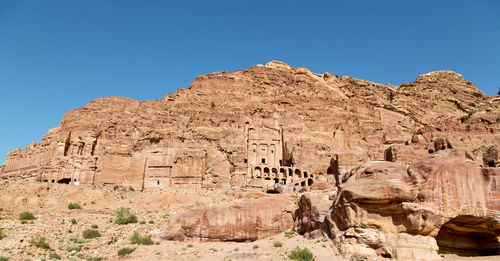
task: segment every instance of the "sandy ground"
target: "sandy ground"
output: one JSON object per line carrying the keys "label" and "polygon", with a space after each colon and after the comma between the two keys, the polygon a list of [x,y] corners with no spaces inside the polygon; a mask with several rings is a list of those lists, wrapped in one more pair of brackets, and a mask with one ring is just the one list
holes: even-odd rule
{"label": "sandy ground", "polygon": [[[150,231],[160,229],[170,215],[202,205],[224,205],[239,201],[238,197],[223,191],[211,190],[171,189],[148,191],[144,192],[116,190],[111,187],[78,186],[61,184],[43,184],[30,181],[0,181],[0,227],[7,236],[0,240],[0,256],[7,257],[11,260],[49,260],[50,253],[55,253],[65,260],[118,260],[289,260],[288,255],[297,246],[310,248],[317,261],[338,260],[347,260],[339,256],[329,239],[308,239],[296,234],[292,237],[288,237],[283,233],[270,238],[251,242],[187,242],[163,241],[149,246],[131,244],[129,237],[135,230],[146,236]],[[140,222],[126,225],[115,224],[113,212],[120,207],[128,207],[137,217]],[[442,259],[448,261],[485,261],[500,260],[500,256],[484,257],[460,257],[448,255]],[[53,250],[47,250],[30,245],[29,241],[42,235]],[[82,232],[96,225],[101,237],[82,241]],[[36,215],[36,220],[23,223],[17,217],[23,211],[29,211]],[[118,250],[126,247],[136,249],[131,254],[121,257],[117,255]],[[78,202],[83,209],[68,210],[68,202]],[[249,193],[244,197],[259,197],[254,193]],[[274,242],[280,242],[283,246],[275,247]],[[77,224],[71,223],[73,218]],[[80,241],[75,240],[76,236]]]}
{"label": "sandy ground", "polygon": [[446,255],[443,257],[443,261],[500,261],[500,256],[488,256],[470,257],[462,257],[451,255]]}
{"label": "sandy ground", "polygon": [[[229,204],[241,200],[222,191],[210,190],[170,189],[142,192],[115,190],[111,187],[78,186],[61,184],[43,184],[26,181],[0,181],[0,227],[7,236],[0,241],[0,255],[15,260],[49,260],[50,253],[56,253],[63,260],[84,260],[101,257],[105,260],[286,260],[291,250],[298,246],[310,248],[317,260],[344,260],[337,256],[329,239],[309,240],[299,235],[288,238],[283,234],[270,238],[253,242],[238,243],[234,242],[186,242],[164,241],[150,246],[130,244],[129,236],[135,231],[145,234],[160,228],[172,214],[203,205],[220,205]],[[139,223],[120,225],[114,223],[114,211],[120,207],[127,207],[137,216]],[[82,231],[90,229],[93,224],[102,236],[97,238],[75,242],[75,236],[82,240]],[[53,251],[31,246],[29,241],[38,236],[44,236]],[[17,217],[23,211],[29,211],[36,215],[36,220],[23,223]],[[125,247],[136,248],[134,252],[122,258],[117,255],[118,250]],[[83,209],[69,210],[67,206],[69,202],[78,202]],[[282,243],[282,247],[274,247],[275,240]],[[77,224],[71,223],[73,218]]]}

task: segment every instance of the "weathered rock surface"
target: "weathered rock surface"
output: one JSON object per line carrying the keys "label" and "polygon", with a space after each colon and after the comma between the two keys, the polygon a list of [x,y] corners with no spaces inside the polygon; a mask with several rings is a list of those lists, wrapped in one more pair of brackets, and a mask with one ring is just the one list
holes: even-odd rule
{"label": "weathered rock surface", "polygon": [[428,158],[431,152],[427,149],[438,137],[456,141],[453,145],[462,148],[462,152],[481,164],[499,166],[497,148],[489,149],[500,143],[499,128],[499,97],[487,97],[471,83],[463,79],[461,75],[448,71],[434,72],[419,76],[416,81],[398,86],[378,84],[345,76],[339,77],[330,73],[316,74],[305,68],[294,68],[282,62],[274,61],[267,64],[233,72],[218,72],[200,76],[186,89],[181,89],[159,100],[141,102],[133,99],[118,97],[99,98],[82,107],[68,112],[57,127],[49,131],[39,143],[32,143],[23,150],[16,149],[8,154],[6,164],[0,168],[2,178],[36,178],[41,181],[72,182],[91,184],[117,184],[141,189],[155,187],[218,187],[241,186],[248,182],[244,131],[246,122],[251,126],[282,126],[291,162],[294,166],[315,175],[315,181],[324,182],[332,179],[323,177],[328,173],[332,156],[339,155],[339,169],[348,170],[366,161],[384,159],[384,153],[390,145],[396,147],[396,161],[408,164]]}
{"label": "weathered rock surface", "polygon": [[328,192],[312,193],[304,193],[300,198],[297,209],[294,215],[295,222],[294,227],[299,234],[304,234],[308,237],[314,238],[322,235],[327,229],[325,222],[326,216],[330,214],[332,205],[336,195],[337,189]]}
{"label": "weathered rock surface", "polygon": [[295,207],[290,197],[280,196],[267,197],[258,199],[248,199],[236,204],[227,206],[213,207],[208,206],[195,208],[175,215],[169,218],[165,226],[158,232],[152,235],[158,240],[178,240],[183,241],[188,240],[211,241],[234,241],[243,242],[247,240],[256,240],[272,236],[287,230],[293,226],[293,213]]}
{"label": "weathered rock surface", "polygon": [[482,169],[471,160],[441,156],[415,163],[408,167],[400,163],[388,162],[368,162],[352,170],[345,183],[341,184],[331,217],[327,222],[332,236],[342,250],[346,252],[363,253],[367,255],[378,255],[405,260],[412,255],[412,260],[426,260],[438,258],[437,252],[438,246],[441,253],[450,253],[472,255],[498,254],[500,250],[499,238],[500,234],[500,220],[498,216],[497,190],[496,186],[497,172],[494,168]]}
{"label": "weathered rock surface", "polygon": [[[500,229],[500,96],[488,97],[459,74],[448,71],[431,72],[420,76],[413,82],[397,86],[379,84],[346,76],[339,77],[330,73],[316,74],[305,68],[294,68],[282,62],[274,61],[267,64],[233,72],[218,72],[197,77],[187,89],[181,89],[159,100],[143,101],[120,97],[99,98],[82,107],[68,112],[57,127],[49,130],[40,143],[32,143],[24,149],[15,149],[8,154],[6,163],[0,167],[0,177],[4,179],[34,179],[38,181],[118,186],[142,190],[153,188],[181,187],[226,189],[243,200],[232,205],[197,207],[170,217],[160,233],[155,234],[156,239],[216,241],[239,241],[263,239],[294,227],[308,238],[328,234],[340,252],[407,260],[439,260],[438,252],[465,255],[498,254]],[[302,196],[296,207],[289,197],[247,192],[264,188],[271,192],[313,191]]]}

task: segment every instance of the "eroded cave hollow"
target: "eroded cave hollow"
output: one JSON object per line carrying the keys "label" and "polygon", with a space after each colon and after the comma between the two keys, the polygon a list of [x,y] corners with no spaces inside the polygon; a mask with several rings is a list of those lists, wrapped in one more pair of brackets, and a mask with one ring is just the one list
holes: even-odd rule
{"label": "eroded cave hollow", "polygon": [[460,256],[483,256],[496,255],[500,254],[500,244],[499,239],[495,233],[494,222],[492,219],[488,218],[464,215],[465,216],[459,216],[451,220],[442,226],[436,238],[440,254],[454,254]]}

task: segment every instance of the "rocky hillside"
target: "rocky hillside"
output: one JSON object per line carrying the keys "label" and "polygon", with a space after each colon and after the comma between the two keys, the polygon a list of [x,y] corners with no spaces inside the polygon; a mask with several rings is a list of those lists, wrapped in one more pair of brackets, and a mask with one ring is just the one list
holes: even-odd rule
{"label": "rocky hillside", "polygon": [[[67,113],[59,126],[49,131],[40,142],[9,152],[5,166],[0,166],[0,220],[0,239],[6,247],[0,249],[0,256],[27,258],[35,255],[46,258],[48,250],[36,248],[33,242],[34,236],[44,236],[55,248],[53,252],[68,259],[74,256],[91,260],[127,258],[134,260],[231,260],[249,259],[268,260],[287,259],[300,245],[311,249],[316,260],[439,260],[461,256],[491,256],[496,261],[500,252],[500,164],[498,151],[500,144],[500,96],[489,97],[457,73],[446,71],[431,72],[398,87],[378,84],[345,76],[339,77],[330,73],[316,74],[305,68],[294,68],[282,62],[272,62],[233,72],[218,72],[198,77],[187,89],[181,89],[159,100],[139,102],[133,99],[118,97],[100,98]],[[132,208],[142,222],[125,225],[112,219],[119,207]],[[102,235],[95,239],[78,239],[89,228],[101,228]],[[138,231],[145,234],[144,239],[156,241],[139,247],[130,235]],[[29,222],[18,217],[23,210],[32,210],[36,216]],[[72,210],[69,205],[82,202],[82,209]],[[124,247],[130,248],[124,258],[118,251]]]}
{"label": "rocky hillside", "polygon": [[499,122],[500,97],[488,97],[459,74],[448,71],[438,71],[419,76],[415,81],[398,86],[384,85],[345,76],[339,77],[330,73],[316,74],[305,68],[294,68],[282,62],[273,61],[266,64],[232,72],[219,72],[200,76],[186,89],[181,89],[159,100],[141,102],[130,98],[108,97],[97,99],[82,107],[68,112],[62,120],[60,126],[50,130],[39,143],[32,143],[23,150],[16,149],[9,153],[0,173],[2,177],[35,177],[41,180],[58,179],[69,173],[83,183],[102,184],[118,184],[141,188],[146,162],[164,147],[180,148],[183,154],[200,154],[203,159],[204,172],[199,185],[206,187],[244,186],[247,168],[244,129],[246,122],[251,126],[282,126],[287,149],[293,154],[293,165],[322,177],[329,173],[331,158],[338,154],[340,171],[348,170],[364,161],[389,159],[407,164],[423,159],[447,146],[455,148],[464,156],[474,160],[481,165],[498,166]]}

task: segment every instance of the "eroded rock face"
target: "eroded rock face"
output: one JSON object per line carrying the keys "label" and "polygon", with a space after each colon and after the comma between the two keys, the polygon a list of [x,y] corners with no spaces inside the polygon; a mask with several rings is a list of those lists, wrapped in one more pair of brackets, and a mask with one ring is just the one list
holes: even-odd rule
{"label": "eroded rock face", "polygon": [[[413,260],[427,260],[437,258],[437,246],[445,253],[468,254],[474,255],[495,254],[500,250],[500,244],[497,240],[500,234],[498,214],[496,181],[498,173],[489,169],[482,169],[473,161],[461,158],[452,158],[445,156],[441,156],[413,164],[408,167],[400,163],[388,162],[368,162],[352,170],[345,183],[341,184],[338,196],[334,205],[331,218],[327,220],[331,234],[340,249],[352,253],[361,252],[370,255],[377,255],[405,260],[410,256],[416,255]],[[418,252],[408,252],[412,244],[417,244]]]}
{"label": "eroded rock face", "polygon": [[199,207],[171,216],[161,230],[161,232],[153,233],[153,237],[159,240],[176,240],[183,241],[188,240],[211,241],[234,241],[243,242],[247,240],[256,240],[272,236],[290,229],[293,225],[293,213],[295,207],[292,201],[289,197],[281,196],[270,196],[258,199],[247,199],[239,203],[227,206],[209,207]]}
{"label": "eroded rock face", "polygon": [[261,193],[236,193],[235,197],[245,198],[239,203],[227,206],[198,207],[170,217],[160,233],[153,234],[158,239],[216,241],[241,241],[265,238],[295,227],[298,232],[308,237],[329,235],[341,252],[408,260],[438,260],[437,251],[468,255],[496,254],[500,232],[500,147],[500,98],[487,96],[457,73],[446,71],[431,72],[399,87],[379,84],[346,76],[339,77],[330,73],[316,74],[305,68],[294,68],[278,61],[233,72],[217,72],[197,77],[187,89],[181,89],[159,100],[143,101],[120,97],[100,98],[67,113],[59,126],[49,131],[39,143],[32,143],[23,150],[15,149],[8,154],[6,164],[0,167],[0,178],[31,178],[39,181],[132,187],[137,190],[173,187],[220,188],[232,191],[262,189],[272,192],[314,191],[303,195],[295,207],[290,197],[271,196]]}
{"label": "eroded rock face", "polygon": [[[261,126],[277,129],[282,125],[286,151],[283,162],[315,176],[311,182],[325,182],[332,180],[327,175],[332,157],[338,154],[338,169],[348,170],[366,161],[384,159],[384,150],[393,145],[398,157],[391,156],[391,160],[408,164],[428,158],[437,151],[428,152],[429,143],[435,143],[434,138],[444,137],[456,144],[475,161],[498,166],[498,155],[487,149],[500,143],[498,97],[489,98],[458,74],[451,72],[435,72],[420,76],[413,82],[398,87],[374,83],[345,76],[339,77],[330,73],[316,74],[305,68],[294,68],[282,62],[274,61],[267,64],[233,72],[218,72],[197,77],[187,89],[181,89],[159,100],[141,102],[133,99],[118,97],[99,98],[82,107],[68,112],[57,127],[49,131],[39,143],[32,143],[23,150],[16,149],[9,154],[0,174],[2,178],[35,178],[41,181],[56,182],[78,182],[88,184],[114,184],[143,189],[154,187],[226,187],[247,185],[249,164],[245,134],[246,123],[250,128]],[[277,137],[263,134],[268,145]],[[296,181],[300,185],[310,182],[302,177]]]}
{"label": "eroded rock face", "polygon": [[326,192],[314,192],[304,193],[300,198],[297,209],[294,215],[295,223],[294,225],[295,231],[308,237],[315,238],[319,236],[323,236],[327,229],[325,222],[326,216],[330,214],[332,205],[336,195],[337,189]]}

